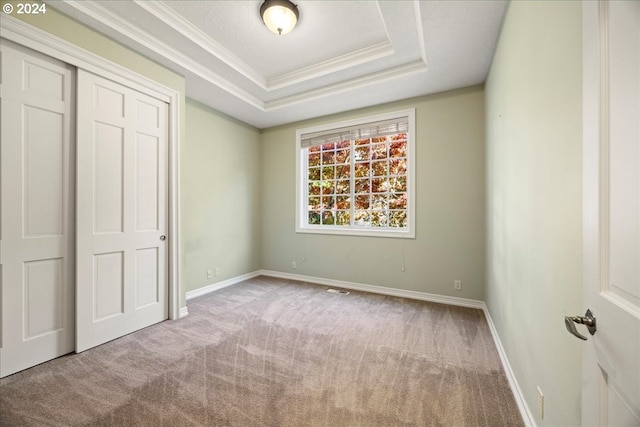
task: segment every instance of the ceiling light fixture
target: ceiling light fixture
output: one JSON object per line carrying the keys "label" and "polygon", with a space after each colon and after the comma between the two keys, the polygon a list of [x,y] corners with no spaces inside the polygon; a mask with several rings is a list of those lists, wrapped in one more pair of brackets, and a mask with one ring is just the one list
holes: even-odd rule
{"label": "ceiling light fixture", "polygon": [[288,0],[265,0],[260,9],[260,14],[264,23],[268,29],[277,34],[282,35],[286,34],[293,30],[299,18],[299,12],[297,6]]}

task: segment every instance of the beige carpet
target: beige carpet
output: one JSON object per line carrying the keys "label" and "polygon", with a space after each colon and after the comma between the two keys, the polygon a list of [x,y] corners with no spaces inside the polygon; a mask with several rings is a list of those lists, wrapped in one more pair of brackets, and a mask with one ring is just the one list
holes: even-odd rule
{"label": "beige carpet", "polygon": [[77,355],[69,355],[0,380],[0,426],[84,425],[89,426],[421,426],[523,426],[482,311],[357,292],[346,295],[326,293],[326,287],[264,277],[260,277],[188,302],[189,316],[178,321],[164,322]]}

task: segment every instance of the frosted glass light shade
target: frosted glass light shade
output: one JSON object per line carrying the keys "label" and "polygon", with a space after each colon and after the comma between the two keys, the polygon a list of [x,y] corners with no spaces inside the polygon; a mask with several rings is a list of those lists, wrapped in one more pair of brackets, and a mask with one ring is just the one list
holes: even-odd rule
{"label": "frosted glass light shade", "polygon": [[269,30],[277,34],[282,35],[286,34],[292,31],[298,21],[299,15],[298,9],[294,4],[287,0],[266,0],[261,6],[260,11],[263,21]]}

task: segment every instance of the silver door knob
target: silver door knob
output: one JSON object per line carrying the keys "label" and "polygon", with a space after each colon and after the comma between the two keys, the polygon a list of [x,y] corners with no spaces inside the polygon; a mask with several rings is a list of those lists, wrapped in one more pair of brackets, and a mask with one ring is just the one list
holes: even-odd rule
{"label": "silver door knob", "polygon": [[161,241],[165,241],[166,240],[166,236],[165,235],[161,235],[160,238]]}
{"label": "silver door knob", "polygon": [[587,337],[584,336],[577,331],[575,324],[584,324],[587,328],[590,334],[593,335],[596,333],[596,319],[590,309],[588,309],[585,314],[585,316],[565,316],[565,325],[568,331],[573,335],[581,339],[586,341]]}

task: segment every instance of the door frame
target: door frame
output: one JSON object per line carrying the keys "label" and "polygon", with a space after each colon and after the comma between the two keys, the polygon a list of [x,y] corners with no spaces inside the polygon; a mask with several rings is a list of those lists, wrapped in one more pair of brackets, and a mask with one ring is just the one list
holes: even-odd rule
{"label": "door frame", "polygon": [[174,320],[188,315],[187,308],[180,306],[181,294],[180,265],[181,254],[180,245],[180,149],[180,135],[181,93],[98,55],[10,16],[4,14],[3,19],[2,38],[6,39],[74,66],[91,72],[157,98],[168,103],[168,270],[168,309],[169,319]]}
{"label": "door frame", "polygon": [[[583,234],[583,307],[593,307],[595,300],[594,290],[599,289],[599,280],[601,272],[602,255],[600,246],[601,234],[605,218],[602,217],[601,194],[605,189],[601,185],[601,179],[604,172],[601,166],[601,159],[603,148],[601,141],[602,136],[601,97],[602,85],[600,51],[592,49],[595,45],[600,47],[600,35],[598,30],[600,23],[599,2],[582,1],[582,35],[583,45],[582,49],[583,109]],[[597,360],[592,342],[582,346],[582,416],[583,424],[598,425],[603,421],[600,417],[601,400],[594,383],[598,384],[603,380],[596,375],[593,367],[597,365]]]}

